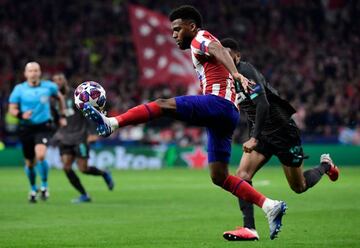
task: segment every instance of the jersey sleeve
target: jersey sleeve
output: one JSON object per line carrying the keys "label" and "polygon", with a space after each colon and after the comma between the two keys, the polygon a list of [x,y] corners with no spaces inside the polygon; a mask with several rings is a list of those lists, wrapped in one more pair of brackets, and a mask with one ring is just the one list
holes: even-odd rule
{"label": "jersey sleeve", "polygon": [[192,50],[192,51],[194,54],[210,56],[209,51],[209,44],[214,41],[217,42],[219,41],[213,36],[209,33],[205,31],[206,32],[197,35],[193,40],[191,44]]}
{"label": "jersey sleeve", "polygon": [[252,81],[256,84],[252,86],[250,91],[249,92],[249,96],[252,101],[256,100],[260,95],[264,95],[265,93],[265,88],[264,86],[265,80],[261,73],[258,72],[250,63],[246,63],[246,73],[243,75],[246,77],[251,81]]}
{"label": "jersey sleeve", "polygon": [[11,93],[9,97],[9,103],[19,104],[20,103],[21,95],[21,91],[19,87],[19,85],[15,86],[15,87]]}
{"label": "jersey sleeve", "polygon": [[250,63],[246,63],[240,72],[244,72],[243,75],[256,84],[252,86],[248,96],[251,100],[256,106],[256,113],[255,122],[252,127],[251,136],[252,137],[258,138],[262,131],[265,125],[266,120],[268,116],[269,110],[269,103],[266,96],[266,92],[264,86],[265,80],[261,73],[259,73]]}

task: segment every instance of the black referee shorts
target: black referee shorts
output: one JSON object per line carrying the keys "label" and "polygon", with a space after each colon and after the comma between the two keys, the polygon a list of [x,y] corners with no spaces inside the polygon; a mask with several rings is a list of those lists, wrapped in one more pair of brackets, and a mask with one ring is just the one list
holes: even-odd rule
{"label": "black referee shorts", "polygon": [[277,156],[281,163],[286,166],[293,167],[297,167],[301,166],[304,159],[303,149],[301,144],[300,131],[293,120],[291,119],[288,124],[273,133],[266,135],[261,135],[258,140],[258,144],[254,150],[264,155],[268,160],[273,155]]}
{"label": "black referee shorts", "polygon": [[20,125],[18,131],[20,140],[22,144],[22,148],[24,156],[26,159],[33,160],[35,157],[35,145],[40,144],[42,144],[47,145],[54,132],[51,122],[47,122],[45,123],[33,125]]}

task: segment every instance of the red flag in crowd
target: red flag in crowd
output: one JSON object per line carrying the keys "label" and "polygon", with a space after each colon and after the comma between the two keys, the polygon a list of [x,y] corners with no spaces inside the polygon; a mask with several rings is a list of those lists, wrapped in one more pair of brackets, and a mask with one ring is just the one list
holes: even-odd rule
{"label": "red flag in crowd", "polygon": [[194,84],[197,80],[190,56],[190,53],[182,52],[177,46],[171,35],[170,22],[166,16],[137,5],[130,5],[130,21],[132,28],[132,36],[136,51],[140,74],[140,83],[144,85],[169,84],[183,84],[185,85]]}

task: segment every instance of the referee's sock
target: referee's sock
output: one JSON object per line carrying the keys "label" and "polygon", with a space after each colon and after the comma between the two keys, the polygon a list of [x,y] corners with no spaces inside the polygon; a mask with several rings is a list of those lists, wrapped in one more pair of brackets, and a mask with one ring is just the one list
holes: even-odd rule
{"label": "referee's sock", "polygon": [[41,178],[41,187],[46,188],[48,187],[48,170],[49,172],[48,164],[46,160],[42,160],[44,161],[38,161],[37,164],[37,168]]}
{"label": "referee's sock", "polygon": [[37,191],[36,180],[36,171],[34,167],[31,167],[25,166],[25,172],[29,180],[31,188],[31,191],[35,191],[35,192]]}

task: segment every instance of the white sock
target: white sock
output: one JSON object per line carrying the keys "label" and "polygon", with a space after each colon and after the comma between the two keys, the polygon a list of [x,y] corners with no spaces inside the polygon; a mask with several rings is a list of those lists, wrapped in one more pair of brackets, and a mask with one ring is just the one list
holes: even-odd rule
{"label": "white sock", "polygon": [[266,198],[263,204],[262,208],[265,213],[267,213],[275,206],[278,201],[267,198]]}
{"label": "white sock", "polygon": [[113,130],[117,129],[119,126],[117,119],[114,117],[109,117],[108,119],[111,126]]}

